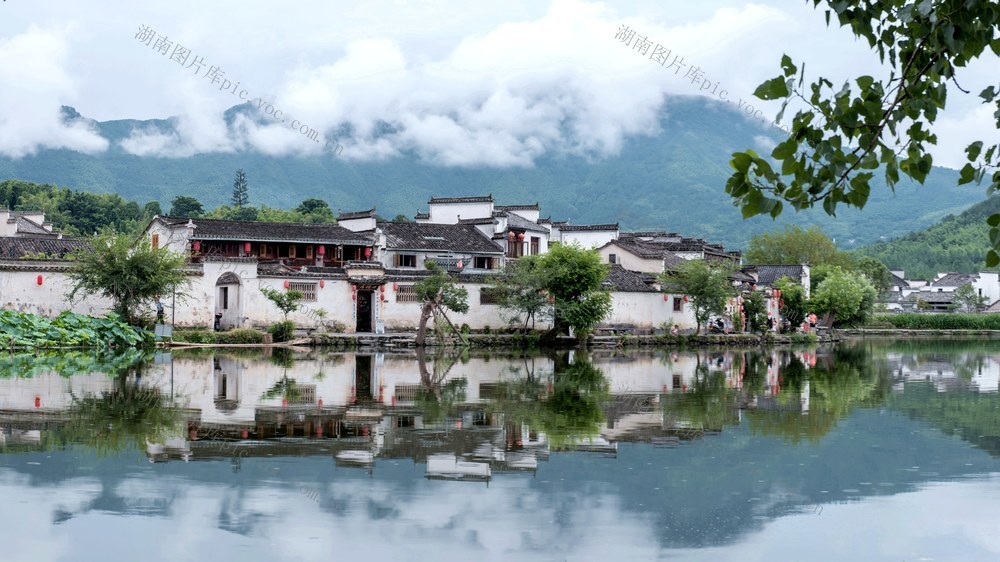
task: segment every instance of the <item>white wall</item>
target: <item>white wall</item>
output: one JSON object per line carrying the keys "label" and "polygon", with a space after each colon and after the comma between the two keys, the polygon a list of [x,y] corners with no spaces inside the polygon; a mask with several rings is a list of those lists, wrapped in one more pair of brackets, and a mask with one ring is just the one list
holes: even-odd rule
{"label": "white wall", "polygon": [[[111,301],[97,296],[78,296],[77,300],[70,302],[67,297],[72,284],[64,272],[66,262],[55,262],[43,260],[0,260],[0,304],[3,308],[47,316],[55,316],[67,309],[77,313],[99,316],[111,311]],[[32,270],[20,270],[27,266],[37,266]],[[42,285],[37,284],[38,275],[42,275]],[[45,271],[50,268],[56,268],[61,271]]]}
{"label": "white wall", "polygon": [[484,218],[492,216],[493,207],[493,203],[489,202],[483,202],[481,203],[435,203],[429,205],[430,222],[438,224],[457,224],[459,218],[463,219]]}
{"label": "white wall", "polygon": [[598,251],[605,263],[609,263],[609,256],[614,253],[616,257],[616,263],[621,264],[624,268],[629,270],[657,274],[663,273],[664,268],[662,258],[652,259],[645,259],[623,249],[614,243],[599,248]]}
{"label": "white wall", "polygon": [[617,238],[617,231],[607,231],[560,231],[561,241],[564,244],[571,244],[575,243],[584,248],[598,248]]}
{"label": "white wall", "polygon": [[605,325],[614,324],[626,324],[645,329],[654,329],[659,328],[661,324],[666,323],[671,326],[677,324],[681,330],[694,329],[696,324],[692,308],[688,302],[683,303],[683,310],[679,312],[673,312],[673,301],[675,297],[682,299],[682,295],[666,294],[667,300],[663,300],[665,293],[653,292],[612,292],[612,313],[601,322]]}

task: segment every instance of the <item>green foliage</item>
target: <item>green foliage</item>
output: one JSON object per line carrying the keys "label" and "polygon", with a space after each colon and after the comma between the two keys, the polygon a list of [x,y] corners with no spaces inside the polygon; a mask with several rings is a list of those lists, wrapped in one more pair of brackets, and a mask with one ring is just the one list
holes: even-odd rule
{"label": "green foliage", "polygon": [[145,344],[151,342],[151,334],[143,330],[136,329],[120,320],[116,314],[109,314],[102,318],[97,318],[65,311],[55,318],[51,318],[8,310],[0,310],[0,348],[23,347],[31,348],[39,347],[128,347]]}
{"label": "green foliage", "polygon": [[810,301],[810,308],[818,315],[833,313],[836,325],[847,326],[853,326],[863,324],[871,314],[877,295],[875,288],[865,276],[838,269],[834,269],[818,286]]}
{"label": "green foliage", "polygon": [[729,271],[722,266],[703,260],[685,260],[677,269],[675,273],[663,275],[662,281],[664,286],[689,296],[691,305],[694,310],[697,327],[697,331],[701,332],[701,327],[706,324],[711,317],[724,314],[729,300],[736,293],[729,278]]}
{"label": "green foliage", "polygon": [[232,203],[234,207],[240,209],[247,206],[249,203],[249,199],[248,184],[245,171],[241,168],[236,171],[233,187]]}
{"label": "green foliage", "polygon": [[280,291],[263,285],[260,289],[267,299],[273,303],[283,314],[286,322],[288,314],[297,310],[300,308],[300,301],[303,297],[302,293],[296,290]]}
{"label": "green foliage", "polygon": [[45,220],[52,223],[54,228],[70,235],[89,235],[109,227],[117,231],[138,233],[153,215],[148,212],[154,210],[148,205],[144,209],[134,201],[127,201],[117,194],[105,193],[89,193],[18,180],[5,180],[0,183],[0,205],[15,210],[39,210],[45,212]]}
{"label": "green foliage", "polygon": [[[762,214],[778,217],[785,203],[798,210],[821,204],[825,212],[833,216],[839,205],[864,207],[870,197],[872,181],[878,173],[891,189],[899,182],[901,174],[923,184],[933,166],[928,146],[938,144],[933,128],[939,113],[946,108],[947,82],[958,80],[958,70],[989,51],[1000,55],[1000,4],[993,2],[950,0],[910,2],[899,0],[858,4],[836,0],[827,0],[827,23],[835,13],[840,24],[873,47],[881,63],[889,65],[888,77],[860,76],[839,88],[822,76],[805,88],[805,64],[800,71],[787,55],[781,60],[782,74],[762,84],[754,94],[761,99],[784,99],[778,121],[791,101],[799,108],[792,120],[788,138],[776,145],[767,159],[750,150],[734,153],[731,162],[734,172],[727,181],[726,191],[734,198],[746,217]],[[980,182],[991,170],[990,191],[1000,188],[1000,143],[986,147],[978,140],[967,147],[968,164],[961,170],[958,184]],[[991,250],[987,253],[987,266],[1000,266],[1000,213],[989,218]],[[985,104],[998,107],[995,116],[1000,128],[1000,92],[992,85],[979,94]]]}
{"label": "green foliage", "polygon": [[272,335],[275,342],[283,342],[291,340],[293,337],[295,326],[294,322],[286,320],[284,321],[275,323],[268,327],[268,332]]}
{"label": "green foliage", "polygon": [[874,316],[871,320],[871,325],[887,325],[900,329],[954,330],[1000,330],[1000,314],[932,314],[900,313]]}
{"label": "green foliage", "polygon": [[807,312],[807,301],[804,287],[795,281],[786,277],[782,277],[775,285],[777,289],[781,292],[781,306],[779,311],[782,317],[788,320],[791,326],[799,326],[805,319]]}
{"label": "green foliage", "polygon": [[523,323],[523,327],[527,329],[529,321],[534,326],[536,320],[545,320],[551,316],[552,310],[547,289],[547,283],[541,265],[542,255],[532,255],[523,257],[507,265],[503,275],[498,281],[496,290],[501,291],[501,298],[499,305],[506,313],[506,319],[511,323]]}
{"label": "green foliage", "polygon": [[747,329],[752,333],[763,333],[767,327],[767,321],[766,304],[764,296],[760,292],[754,291],[744,295],[743,300],[743,310],[746,317]]}
{"label": "green foliage", "polygon": [[879,295],[889,292],[892,287],[892,274],[888,268],[879,260],[870,256],[861,256],[854,264],[853,270],[864,275],[872,284]]}
{"label": "green foliage", "polygon": [[129,324],[136,323],[142,309],[151,305],[159,296],[178,291],[178,296],[183,297],[183,289],[188,283],[184,270],[187,258],[164,247],[153,249],[148,237],[143,236],[138,239],[128,234],[107,232],[90,239],[91,249],[78,252],[73,255],[72,269],[67,273],[72,285],[68,297],[73,299],[80,295],[98,295],[110,299],[116,312]]}
{"label": "green foliage", "polygon": [[894,270],[905,270],[907,278],[930,279],[938,272],[974,273],[983,269],[983,257],[990,249],[989,228],[986,221],[989,216],[1000,211],[1000,196],[993,196],[957,215],[949,215],[936,224],[924,230],[911,233],[891,241],[881,242],[859,249],[856,253],[875,257]]}
{"label": "green foliage", "polygon": [[115,372],[148,359],[148,353],[142,350],[133,348],[109,352],[101,352],[69,350],[62,350],[58,352],[24,353],[7,354],[0,356],[0,378],[30,378],[38,374],[55,373],[63,377],[100,372]]}
{"label": "green foliage", "polygon": [[414,290],[419,301],[423,303],[434,303],[449,310],[461,313],[467,312],[469,308],[468,301],[468,293],[466,289],[456,286],[452,277],[432,261],[428,261],[426,267],[432,274],[415,283]]}
{"label": "green foliage", "polygon": [[205,211],[201,203],[194,197],[182,195],[175,196],[171,203],[170,215],[180,217],[191,217],[195,218],[203,215]]}
{"label": "green foliage", "polygon": [[554,299],[553,314],[556,331],[561,333],[568,327],[572,327],[580,338],[611,312],[611,295],[602,287],[610,266],[603,262],[599,253],[595,250],[585,250],[576,245],[559,244],[551,246],[548,253],[544,254],[538,262],[538,273],[549,295]]}
{"label": "green foliage", "polygon": [[749,242],[748,251],[743,255],[748,264],[784,264],[795,265],[807,263],[813,266],[822,265],[833,265],[849,268],[854,264],[851,255],[838,249],[834,241],[815,225],[805,230],[796,225],[786,226],[783,231],[762,233],[754,236]]}
{"label": "green foliage", "polygon": [[335,217],[327,202],[321,199],[315,198],[307,198],[300,203],[293,211],[307,220],[303,222],[316,223],[331,223],[335,222]]}
{"label": "green foliage", "polygon": [[967,283],[955,289],[952,298],[952,304],[959,312],[972,313],[977,312],[987,304],[987,297],[979,295],[976,289],[971,284]]}

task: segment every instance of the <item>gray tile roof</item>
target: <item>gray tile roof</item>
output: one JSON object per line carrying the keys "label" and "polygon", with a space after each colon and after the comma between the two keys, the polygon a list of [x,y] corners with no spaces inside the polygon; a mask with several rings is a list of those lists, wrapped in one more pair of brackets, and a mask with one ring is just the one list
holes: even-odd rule
{"label": "gray tile roof", "polygon": [[624,268],[619,264],[612,264],[603,285],[613,291],[622,292],[659,292],[656,288],[651,285],[656,280],[654,275],[628,270]]}
{"label": "gray tile roof", "polygon": [[539,204],[537,202],[533,204],[509,205],[499,205],[495,207],[498,209],[508,211],[529,210],[533,210],[537,211],[540,210]]}
{"label": "gray tile roof", "polygon": [[749,265],[743,268],[744,272],[756,271],[757,275],[757,284],[762,285],[771,286],[783,277],[788,277],[797,282],[801,282],[803,271],[802,265],[784,265],[757,264],[753,265]]}
{"label": "gray tile roof", "polygon": [[930,287],[959,287],[966,284],[970,284],[977,280],[978,280],[978,274],[972,274],[948,273],[948,274],[938,280],[931,283]]}
{"label": "gray tile roof", "polygon": [[338,225],[224,220],[199,218],[161,217],[156,219],[168,225],[176,227],[186,225],[190,219],[196,226],[191,239],[204,240],[229,240],[254,242],[259,241],[282,242],[300,242],[324,244],[367,245],[372,244],[371,237],[360,233],[356,233]]}
{"label": "gray tile roof", "polygon": [[431,204],[467,203],[492,202],[494,201],[492,195],[490,194],[486,196],[453,197],[451,198],[431,198],[429,202]]}
{"label": "gray tile roof", "polygon": [[548,229],[541,226],[536,223],[525,218],[513,212],[509,212],[507,215],[507,223],[508,229],[532,231],[536,232],[549,233]]}
{"label": "gray tile roof", "polygon": [[684,260],[669,250],[665,244],[653,241],[648,241],[635,238],[620,238],[609,243],[609,245],[613,244],[641,258],[648,259],[660,259],[664,260],[664,265],[666,269],[671,269],[684,262]]}
{"label": "gray tile roof", "polygon": [[425,220],[430,218],[430,217],[429,213],[416,212],[415,216],[415,220]]}
{"label": "gray tile roof", "polygon": [[42,225],[22,216],[18,216],[16,219],[16,229],[18,234],[22,234],[48,236],[56,236],[57,234],[46,228]]}
{"label": "gray tile roof", "polygon": [[620,228],[618,223],[614,223],[610,224],[580,225],[571,225],[567,224],[559,226],[560,232],[587,231],[616,231]]}
{"label": "gray tile roof", "polygon": [[377,224],[385,235],[387,248],[391,250],[417,250],[448,251],[460,253],[503,254],[503,248],[486,237],[475,226],[467,224],[427,224],[404,222],[381,222]]}
{"label": "gray tile roof", "polygon": [[49,238],[13,237],[0,237],[0,258],[18,259],[28,255],[44,254],[55,258],[63,258],[68,254],[80,250],[87,250],[91,247],[86,241],[72,238]]}
{"label": "gray tile roof", "polygon": [[341,213],[337,218],[338,221],[342,220],[346,220],[362,218],[371,218],[375,217],[376,208],[374,206],[372,209],[364,211],[360,211]]}

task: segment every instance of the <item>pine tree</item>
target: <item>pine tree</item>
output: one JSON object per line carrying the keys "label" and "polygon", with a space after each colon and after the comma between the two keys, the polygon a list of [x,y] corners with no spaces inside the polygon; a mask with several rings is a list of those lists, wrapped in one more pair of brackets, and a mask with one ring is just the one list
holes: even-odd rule
{"label": "pine tree", "polygon": [[246,172],[241,168],[236,171],[232,200],[234,206],[238,208],[242,208],[247,205],[249,201],[248,186],[246,178]]}

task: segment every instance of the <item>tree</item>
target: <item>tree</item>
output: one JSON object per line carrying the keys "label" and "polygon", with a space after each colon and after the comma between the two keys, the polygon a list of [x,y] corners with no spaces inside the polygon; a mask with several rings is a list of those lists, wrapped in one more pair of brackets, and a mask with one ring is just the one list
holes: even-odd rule
{"label": "tree", "polygon": [[285,341],[290,340],[294,329],[294,323],[288,320],[288,314],[299,309],[300,305],[299,301],[304,297],[300,291],[294,290],[281,291],[268,287],[264,286],[259,288],[264,296],[276,306],[283,314],[283,320],[280,324],[271,326],[270,331],[275,337],[276,341]]}
{"label": "tree", "polygon": [[697,327],[696,333],[700,333],[702,326],[707,324],[711,317],[724,314],[729,300],[734,294],[734,289],[729,277],[729,271],[723,267],[704,260],[686,260],[678,266],[675,273],[665,275],[662,279],[663,285],[679,291],[690,298],[691,305],[694,310]]}
{"label": "tree", "polygon": [[171,208],[169,213],[171,216],[184,217],[198,217],[204,215],[205,211],[201,203],[194,197],[179,195],[174,198],[171,202]]}
{"label": "tree", "polygon": [[79,295],[97,295],[108,298],[113,302],[113,308],[127,323],[134,324],[139,321],[141,309],[152,305],[159,296],[169,294],[187,285],[188,281],[185,273],[186,257],[165,248],[153,248],[149,238],[144,236],[137,240],[133,236],[109,231],[90,239],[90,248],[75,253],[68,276],[71,282],[71,287],[68,297],[72,300]]}
{"label": "tree", "polygon": [[780,291],[781,295],[779,312],[783,318],[787,319],[792,327],[801,325],[805,318],[807,313],[807,301],[804,287],[791,278],[783,277],[775,283],[775,287]]}
{"label": "tree", "polygon": [[764,297],[760,292],[753,291],[743,296],[743,310],[746,320],[746,329],[752,333],[761,333],[765,331],[767,326],[767,320],[766,305]]}
{"label": "tree", "polygon": [[[731,163],[734,170],[725,189],[741,208],[744,218],[760,214],[780,215],[785,203],[800,211],[819,203],[832,216],[840,204],[862,208],[868,200],[871,181],[878,172],[891,189],[899,182],[900,173],[922,184],[934,163],[926,147],[938,143],[932,128],[940,111],[946,108],[947,82],[951,81],[960,89],[956,71],[990,50],[1000,56],[1000,3],[977,0],[891,0],[864,3],[827,0],[826,18],[836,15],[840,25],[867,42],[889,68],[886,79],[863,75],[837,89],[831,80],[821,77],[804,89],[805,64],[800,72],[789,56],[781,57],[782,74],[759,85],[754,95],[763,100],[783,100],[777,119],[780,123],[790,101],[798,105],[786,139],[776,145],[767,158],[751,150],[734,153]],[[989,192],[1000,189],[1000,143],[986,147],[978,140],[966,148],[968,162],[961,170],[959,184],[981,181],[990,169]],[[1000,266],[1000,212],[989,217],[992,246],[985,259],[988,267]],[[997,106],[997,124],[1000,128],[1000,90],[991,84],[979,94],[985,104]],[[822,0],[812,0],[817,7]]]}
{"label": "tree", "polygon": [[245,171],[241,168],[236,171],[233,187],[232,204],[237,208],[242,208],[248,205],[249,201],[248,184]]}
{"label": "tree", "polygon": [[979,295],[976,289],[970,284],[966,283],[955,290],[952,296],[952,304],[959,312],[974,313],[979,312],[981,308],[987,304],[987,297]]}
{"label": "tree", "polygon": [[309,198],[302,201],[293,211],[303,216],[305,222],[316,223],[331,223],[335,221],[334,215],[327,202],[321,199],[313,198]]}
{"label": "tree", "polygon": [[455,285],[453,280],[449,274],[432,261],[426,261],[426,267],[432,274],[415,283],[414,290],[421,305],[421,314],[418,331],[415,343],[417,347],[423,347],[425,343],[427,321],[433,316],[440,315],[451,327],[453,331],[457,332],[446,315],[447,310],[464,313],[469,310],[467,289]]}
{"label": "tree", "polygon": [[831,272],[819,285],[810,302],[810,306],[815,313],[821,315],[829,313],[833,314],[836,324],[843,326],[852,326],[861,324],[866,321],[874,306],[877,295],[875,288],[867,278],[862,275],[838,269]]}
{"label": "tree", "polygon": [[843,267],[851,267],[853,258],[846,252],[839,250],[834,241],[821,231],[819,227],[813,226],[806,230],[796,225],[785,227],[783,231],[756,235],[750,240],[745,258],[749,264],[788,264],[795,265],[807,263],[813,266],[822,265],[837,265]]}
{"label": "tree", "polygon": [[576,245],[559,244],[549,248],[549,252],[543,255],[538,263],[539,274],[544,282],[544,286],[553,301],[554,333],[566,333],[567,328],[572,328],[581,340],[599,322],[611,312],[611,294],[603,288],[603,283],[610,267],[603,262],[599,253],[595,250],[585,250]]}
{"label": "tree", "polygon": [[523,257],[514,262],[508,264],[502,278],[498,280],[497,290],[500,297],[499,306],[509,312],[511,323],[523,321],[523,326],[526,330],[530,321],[533,328],[537,318],[551,316],[551,305],[546,283],[541,265],[542,255],[532,255]]}
{"label": "tree", "polygon": [[887,293],[891,290],[893,281],[892,274],[884,264],[876,258],[868,256],[864,256],[857,260],[853,270],[866,276],[875,288],[879,295]]}
{"label": "tree", "polygon": [[149,201],[143,208],[143,213],[144,217],[150,219],[154,216],[162,216],[163,212],[160,203],[157,201]]}

